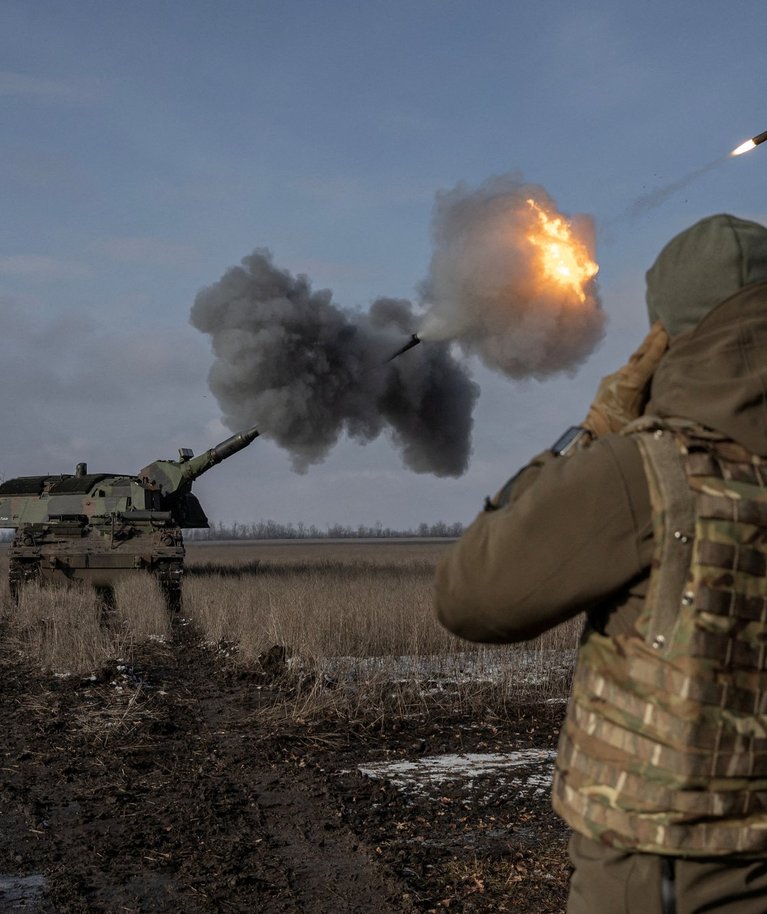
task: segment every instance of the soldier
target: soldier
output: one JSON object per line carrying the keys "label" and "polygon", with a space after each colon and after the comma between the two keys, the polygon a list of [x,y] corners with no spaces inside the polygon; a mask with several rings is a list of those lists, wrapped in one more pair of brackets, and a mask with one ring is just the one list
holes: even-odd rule
{"label": "soldier", "polygon": [[583,424],[529,464],[501,489],[439,565],[436,586],[436,612],[446,628],[470,640],[499,643],[526,640],[582,612],[586,618],[566,720],[561,732],[553,786],[553,807],[573,829],[569,852],[574,866],[567,914],[672,914],[763,914],[767,909],[767,227],[727,215],[706,218],[671,240],[647,274],[647,302],[653,329],[626,366],[604,380]]}

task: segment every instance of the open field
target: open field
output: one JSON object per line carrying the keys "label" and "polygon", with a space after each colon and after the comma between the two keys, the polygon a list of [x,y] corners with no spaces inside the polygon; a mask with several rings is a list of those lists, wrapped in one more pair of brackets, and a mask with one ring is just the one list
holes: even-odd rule
{"label": "open field", "polygon": [[566,889],[565,830],[549,810],[547,786],[577,630],[557,631],[530,648],[487,649],[458,642],[438,627],[430,612],[433,567],[445,543],[347,542],[190,544],[182,614],[171,622],[151,581],[139,578],[117,589],[113,608],[105,610],[88,590],[28,591],[16,609],[3,591],[1,728],[8,737],[0,767],[0,813],[6,826],[0,836],[0,899],[7,909],[46,912],[216,912],[563,911]]}

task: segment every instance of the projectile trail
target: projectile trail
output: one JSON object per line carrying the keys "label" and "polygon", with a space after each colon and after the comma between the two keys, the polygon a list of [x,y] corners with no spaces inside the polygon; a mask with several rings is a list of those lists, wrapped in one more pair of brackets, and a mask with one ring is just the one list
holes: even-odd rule
{"label": "projectile trail", "polygon": [[705,165],[676,180],[638,198],[628,207],[620,221],[624,218],[635,218],[655,208],[666,201],[670,197],[686,187],[708,172],[718,167],[732,157],[741,155],[767,141],[767,131],[764,131],[743,143],[727,155]]}

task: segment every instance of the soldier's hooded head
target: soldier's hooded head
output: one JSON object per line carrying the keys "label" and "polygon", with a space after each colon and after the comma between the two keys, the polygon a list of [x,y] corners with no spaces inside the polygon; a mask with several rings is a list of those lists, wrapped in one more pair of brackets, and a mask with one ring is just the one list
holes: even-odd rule
{"label": "soldier's hooded head", "polygon": [[647,299],[651,322],[659,318],[670,336],[670,347],[656,368],[646,412],[663,417],[689,419],[720,432],[747,447],[753,453],[767,457],[767,265],[767,227],[728,215],[717,215],[702,220],[670,241],[647,274]]}
{"label": "soldier's hooded head", "polygon": [[767,228],[757,223],[725,214],[706,217],[673,238],[663,249],[647,274],[647,305],[651,323],[660,319],[670,338],[692,329],[716,306],[749,285],[767,281]]}

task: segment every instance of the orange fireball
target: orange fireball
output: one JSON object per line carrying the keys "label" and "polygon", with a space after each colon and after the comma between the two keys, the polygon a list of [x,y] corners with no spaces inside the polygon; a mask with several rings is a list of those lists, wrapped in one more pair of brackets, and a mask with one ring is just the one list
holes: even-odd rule
{"label": "orange fireball", "polygon": [[525,201],[535,215],[536,219],[526,236],[529,243],[539,250],[540,257],[539,264],[544,280],[555,283],[572,292],[580,302],[585,302],[586,298],[584,287],[597,273],[600,267],[591,259],[587,246],[574,236],[570,225],[562,216],[549,214],[533,199],[529,198]]}

